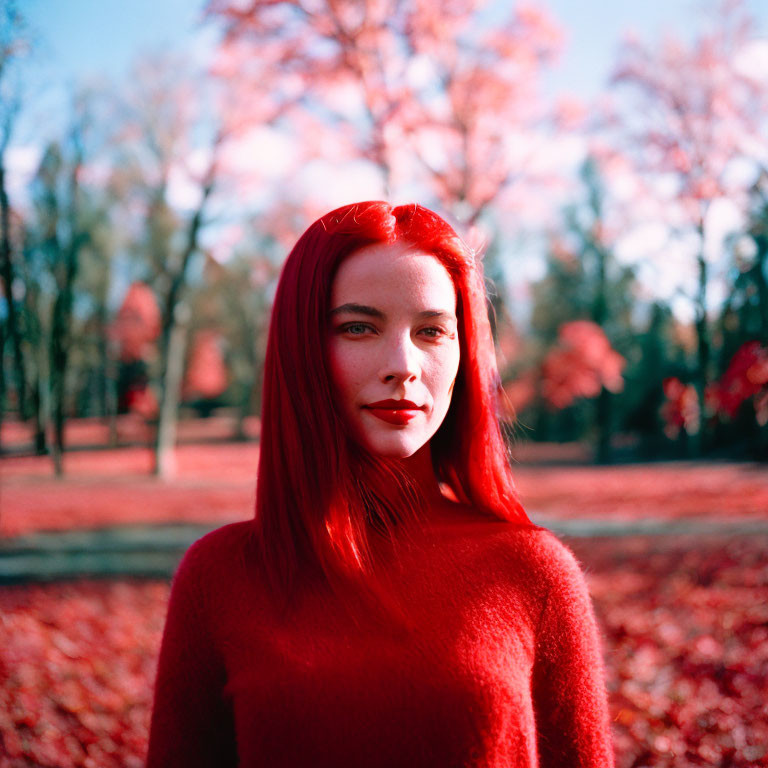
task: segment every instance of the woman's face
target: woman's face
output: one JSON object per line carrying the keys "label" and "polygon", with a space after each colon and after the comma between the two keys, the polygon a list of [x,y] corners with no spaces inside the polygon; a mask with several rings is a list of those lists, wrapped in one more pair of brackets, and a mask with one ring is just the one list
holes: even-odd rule
{"label": "woman's face", "polygon": [[459,365],[459,344],[456,313],[456,292],[450,275],[436,257],[403,244],[387,245],[376,244],[357,251],[342,262],[332,283],[329,325],[329,358],[333,386],[338,405],[351,427],[356,440],[373,454],[395,458],[408,458],[428,442],[440,426],[448,410]]}

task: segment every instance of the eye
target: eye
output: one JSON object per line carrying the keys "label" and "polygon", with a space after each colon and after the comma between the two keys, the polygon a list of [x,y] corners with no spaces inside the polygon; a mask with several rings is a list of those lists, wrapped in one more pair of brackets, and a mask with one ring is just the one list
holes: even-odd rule
{"label": "eye", "polygon": [[430,339],[438,339],[448,334],[443,328],[435,326],[431,326],[423,329],[418,332]]}
{"label": "eye", "polygon": [[371,325],[361,322],[356,322],[343,325],[338,328],[338,332],[344,334],[351,336],[362,336],[366,335],[368,331],[374,332],[375,330]]}

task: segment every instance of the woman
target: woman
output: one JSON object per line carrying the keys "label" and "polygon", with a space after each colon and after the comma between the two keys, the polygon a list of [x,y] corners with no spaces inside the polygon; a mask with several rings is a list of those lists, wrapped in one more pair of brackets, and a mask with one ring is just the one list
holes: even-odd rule
{"label": "woman", "polygon": [[159,663],[147,766],[526,766],[611,766],[612,762],[599,640],[583,576],[571,553],[549,533],[531,524],[516,497],[494,408],[497,377],[481,272],[473,253],[441,218],[422,207],[369,202],[341,208],[322,217],[303,234],[285,263],[275,299],[266,358],[256,519],[215,530],[191,547],[175,575]]}

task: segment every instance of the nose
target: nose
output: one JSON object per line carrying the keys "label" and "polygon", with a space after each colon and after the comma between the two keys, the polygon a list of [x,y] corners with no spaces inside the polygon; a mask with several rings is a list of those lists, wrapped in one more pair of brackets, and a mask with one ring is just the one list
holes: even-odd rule
{"label": "nose", "polygon": [[385,383],[393,381],[406,382],[416,380],[420,373],[420,369],[418,357],[419,353],[408,333],[395,337],[385,350],[380,369],[380,378]]}

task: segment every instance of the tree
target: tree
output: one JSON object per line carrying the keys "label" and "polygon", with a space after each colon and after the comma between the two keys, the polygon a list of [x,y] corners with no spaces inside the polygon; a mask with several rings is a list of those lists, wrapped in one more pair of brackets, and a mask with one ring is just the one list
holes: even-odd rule
{"label": "tree", "polygon": [[634,147],[638,168],[653,181],[661,194],[662,184],[673,185],[673,197],[668,202],[669,223],[679,235],[693,235],[695,242],[696,289],[692,297],[697,337],[696,387],[701,402],[707,382],[712,378],[712,343],[708,313],[711,264],[705,248],[712,205],[720,199],[743,202],[745,188],[730,172],[736,159],[748,157],[763,128],[765,102],[759,85],[739,63],[755,33],[754,23],[747,17],[742,1],[728,0],[721,4],[710,30],[702,32],[689,47],[671,36],[655,49],[631,39],[624,48],[614,79],[616,84],[627,86],[638,99],[624,119],[630,146]]}
{"label": "tree", "polygon": [[603,389],[616,393],[623,388],[622,372],[626,362],[623,357],[613,350],[605,334],[597,324],[584,320],[565,323],[559,330],[557,346],[548,353],[542,366],[542,392],[545,399],[554,407],[559,409],[569,406],[578,398],[593,398],[599,396]]}
{"label": "tree", "polygon": [[[13,261],[12,223],[11,209],[6,180],[6,157],[15,121],[20,105],[19,88],[12,80],[12,70],[16,62],[26,49],[24,22],[13,0],[5,0],[0,7],[0,276],[5,302],[5,312],[4,327],[0,327],[0,397],[5,395],[4,359],[2,352],[6,335],[10,338],[14,363],[16,389],[19,411],[23,419],[28,417],[26,375],[22,346],[22,337],[16,299],[13,294],[14,281],[16,276]],[[0,421],[4,408],[3,397],[0,401]]]}
{"label": "tree", "polygon": [[724,336],[735,336],[728,344],[724,344],[724,355],[729,358],[739,344],[751,339],[768,339],[768,172],[764,169],[750,191],[750,207],[746,230],[741,236],[734,238],[733,246],[734,260],[731,287],[722,315],[725,320],[732,312],[736,320],[734,328],[723,328]]}
{"label": "tree", "polygon": [[279,227],[279,221],[262,222],[257,219],[251,233],[247,229],[237,232],[237,245],[220,261],[207,254],[203,277],[190,299],[195,325],[201,329],[216,327],[227,341],[227,354],[226,359],[230,381],[228,397],[237,405],[236,439],[247,439],[245,418],[259,412],[261,404],[261,388],[269,318],[269,298],[279,275],[278,253],[282,256],[282,249],[276,241],[260,232]]}
{"label": "tree", "polygon": [[221,396],[227,389],[229,382],[229,377],[223,353],[223,339],[220,333],[210,329],[197,331],[190,346],[190,352],[183,384],[183,395],[186,400],[213,400]]}
{"label": "tree", "polygon": [[[440,208],[466,226],[471,246],[490,244],[485,257],[485,273],[502,276],[500,249],[494,247],[495,222],[512,218],[503,213],[513,208],[519,223],[523,206],[531,199],[531,183],[552,179],[550,142],[561,122],[542,97],[540,75],[555,60],[562,44],[562,34],[553,19],[542,9],[526,3],[492,8],[478,0],[459,0],[447,4],[406,0],[278,0],[268,3],[209,0],[208,12],[224,29],[215,71],[236,94],[232,101],[247,105],[233,114],[239,128],[273,121],[293,137],[296,156],[311,159],[321,157],[334,162],[363,161],[377,169],[385,196],[431,196]],[[493,300],[496,316],[506,315],[501,292]]]}
{"label": "tree", "polygon": [[53,141],[44,152],[34,183],[36,211],[36,246],[43,254],[55,287],[55,293],[52,305],[49,337],[51,412],[54,436],[52,454],[56,475],[63,474],[64,428],[67,412],[68,380],[74,338],[73,321],[73,308],[76,284],[82,253],[89,240],[90,224],[87,213],[88,205],[81,181],[86,160],[86,144],[90,121],[87,97],[77,96],[73,106],[73,116],[66,141],[61,144]]}
{"label": "tree", "polygon": [[379,170],[387,196],[420,184],[430,190],[447,210],[471,225],[515,183],[530,176],[536,146],[535,135],[550,120],[539,93],[539,75],[558,53],[562,37],[553,20],[543,11],[527,4],[490,21],[481,1],[461,0],[443,5],[425,1],[291,0],[246,5],[228,0],[210,0],[207,12],[222,23],[224,32],[216,71],[255,106],[250,114],[237,113],[237,119],[257,124],[279,111],[308,155],[323,154],[332,159],[365,159]]}
{"label": "tree", "polygon": [[149,286],[141,282],[134,282],[128,290],[109,330],[109,334],[116,348],[119,362],[119,372],[117,378],[117,410],[121,412],[138,411],[148,417],[156,417],[156,401],[149,388],[148,367],[156,356],[156,342],[160,332],[161,319],[160,312],[154,293]]}
{"label": "tree", "polygon": [[[597,398],[589,419],[595,439],[596,459],[602,463],[610,460],[610,439],[614,426],[612,396],[617,390],[614,377],[606,374],[608,383],[589,395],[577,395],[584,389],[591,391],[589,386],[578,383],[578,379],[600,382],[602,365],[614,365],[606,351],[605,358],[598,366],[593,360],[583,371],[577,367],[572,370],[572,380],[566,380],[568,375],[562,337],[563,329],[584,327],[599,330],[583,335],[583,343],[592,338],[592,354],[603,347],[596,340],[601,333],[611,351],[615,345],[627,354],[633,337],[632,316],[634,305],[634,273],[632,268],[618,264],[613,254],[614,244],[628,219],[611,193],[610,183],[603,178],[602,161],[598,156],[588,156],[581,168],[579,194],[581,199],[567,207],[563,213],[564,225],[551,239],[545,276],[532,286],[533,304],[531,323],[537,345],[531,362],[534,368],[541,368],[544,389],[553,395],[543,397],[550,407],[561,409],[571,405],[577,397]],[[539,413],[542,424],[549,418],[545,413]],[[565,347],[576,348],[568,341]]]}
{"label": "tree", "polygon": [[[220,169],[220,159],[226,133],[216,119],[209,119],[206,107],[211,96],[196,81],[184,63],[164,57],[147,57],[138,65],[132,79],[133,89],[124,103],[119,135],[120,152],[114,185],[122,190],[139,214],[141,235],[133,245],[144,266],[142,280],[154,288],[161,314],[157,377],[160,383],[160,399],[155,445],[155,473],[162,476],[172,475],[177,415],[181,391],[189,309],[185,302],[192,261],[200,252],[200,239]],[[184,210],[172,203],[170,189],[173,179],[182,176],[194,199]]]}

